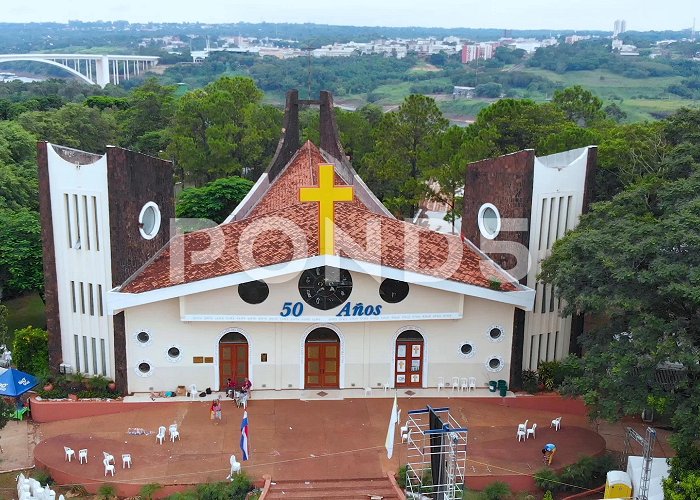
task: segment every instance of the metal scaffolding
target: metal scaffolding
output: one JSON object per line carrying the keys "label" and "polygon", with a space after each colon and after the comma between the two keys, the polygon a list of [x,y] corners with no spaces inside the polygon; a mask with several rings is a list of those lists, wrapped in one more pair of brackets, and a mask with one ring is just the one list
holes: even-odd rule
{"label": "metal scaffolding", "polygon": [[625,461],[629,457],[631,448],[631,440],[635,441],[641,445],[643,450],[643,460],[639,491],[635,495],[635,500],[648,500],[648,494],[653,458],[652,454],[656,439],[656,431],[651,427],[647,427],[646,432],[646,437],[643,437],[632,428],[628,426],[626,434],[623,458]]}
{"label": "metal scaffolding", "polygon": [[406,489],[417,498],[424,495],[437,500],[454,500],[462,498],[465,485],[468,430],[460,425],[450,414],[449,408],[433,408],[429,406],[424,409],[408,411]]}

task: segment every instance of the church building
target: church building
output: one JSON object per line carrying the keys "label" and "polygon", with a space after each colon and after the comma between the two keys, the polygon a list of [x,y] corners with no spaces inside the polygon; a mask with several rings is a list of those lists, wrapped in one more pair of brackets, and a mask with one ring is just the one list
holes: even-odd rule
{"label": "church building", "polygon": [[[364,184],[350,164],[339,142],[330,93],[322,93],[319,101],[300,101],[294,90],[287,97],[283,136],[271,165],[228,219],[221,225],[184,234],[169,231],[173,211],[171,164],[112,147],[103,158],[41,143],[40,176],[48,191],[42,203],[47,278],[47,297],[52,363],[68,370],[112,375],[125,392],[171,390],[180,385],[222,389],[229,377],[238,383],[248,376],[256,389],[426,388],[473,376],[480,388],[495,379],[509,379],[516,312],[532,310],[535,291],[522,284],[462,236],[438,233],[394,218]],[[299,142],[298,106],[320,105],[321,146]],[[77,185],[66,172],[82,179]]]}

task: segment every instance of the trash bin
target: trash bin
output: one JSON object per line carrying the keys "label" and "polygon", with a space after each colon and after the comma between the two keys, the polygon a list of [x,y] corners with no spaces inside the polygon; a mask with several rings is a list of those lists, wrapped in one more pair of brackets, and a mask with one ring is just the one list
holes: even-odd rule
{"label": "trash bin", "polygon": [[505,397],[507,393],[507,387],[500,387],[499,389],[500,395],[501,397]]}
{"label": "trash bin", "polygon": [[502,379],[500,379],[499,381],[498,379],[497,385],[499,389],[502,387],[507,387],[507,381]]}
{"label": "trash bin", "polygon": [[489,381],[489,391],[495,393],[497,390],[497,382],[492,380],[493,381]]}

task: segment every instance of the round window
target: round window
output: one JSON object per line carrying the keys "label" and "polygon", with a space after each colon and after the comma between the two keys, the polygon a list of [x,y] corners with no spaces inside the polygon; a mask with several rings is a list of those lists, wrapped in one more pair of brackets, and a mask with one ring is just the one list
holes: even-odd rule
{"label": "round window", "polygon": [[143,344],[145,344],[149,342],[150,338],[150,336],[148,332],[144,331],[139,331],[136,337],[139,342]]}
{"label": "round window", "polygon": [[461,353],[463,357],[469,358],[473,356],[475,350],[473,345],[469,342],[466,342],[461,345],[460,350]]}
{"label": "round window", "polygon": [[149,363],[145,362],[141,362],[138,366],[138,370],[142,373],[145,374],[151,371],[151,367]]}
{"label": "round window", "polygon": [[478,226],[482,236],[487,239],[494,239],[499,234],[501,227],[501,218],[498,210],[492,203],[486,203],[480,207],[477,218],[478,218]]}
{"label": "round window", "polygon": [[493,342],[498,342],[503,340],[504,334],[503,329],[499,326],[492,326],[489,330],[489,339]]}
{"label": "round window", "polygon": [[486,363],[486,367],[488,371],[494,372],[498,372],[502,370],[504,365],[503,358],[499,356],[491,356]]}
{"label": "round window", "polygon": [[140,235],[145,239],[153,239],[157,234],[161,224],[161,215],[157,204],[153,202],[148,202],[142,208],[138,218]]}
{"label": "round window", "polygon": [[181,353],[179,348],[174,346],[168,349],[167,353],[170,358],[174,359],[179,358]]}
{"label": "round window", "polygon": [[259,304],[265,301],[269,294],[269,287],[265,282],[258,280],[254,281],[243,283],[238,286],[238,292],[241,299],[248,304]]}
{"label": "round window", "polygon": [[380,284],[379,292],[381,299],[388,303],[397,303],[403,301],[407,296],[409,292],[409,285],[405,282],[387,278]]}

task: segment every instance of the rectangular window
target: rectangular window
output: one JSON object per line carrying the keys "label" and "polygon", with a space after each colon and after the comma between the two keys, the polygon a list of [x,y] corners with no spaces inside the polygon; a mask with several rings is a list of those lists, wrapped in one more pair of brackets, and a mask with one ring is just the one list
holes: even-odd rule
{"label": "rectangular window", "polygon": [[91,337],[92,356],[93,360],[92,361],[93,374],[96,375],[98,374],[97,359],[96,339],[93,337],[92,339]]}
{"label": "rectangular window", "polygon": [[553,243],[552,238],[552,233],[556,231],[556,221],[554,221],[554,213],[555,215],[554,205],[556,198],[550,198],[549,215],[549,222],[547,226],[547,230],[546,249],[551,248],[551,244]]}
{"label": "rectangular window", "polygon": [[92,207],[94,224],[95,246],[95,250],[98,251],[100,250],[99,227],[98,219],[97,200],[95,196],[92,196]]}
{"label": "rectangular window", "polygon": [[70,288],[71,300],[73,314],[77,312],[76,299],[75,281],[71,281]]}
{"label": "rectangular window", "polygon": [[558,337],[559,333],[557,330],[554,335],[554,355],[556,359],[558,344]]}
{"label": "rectangular window", "polygon": [[77,334],[74,334],[74,344],[75,358],[75,362],[76,372],[80,372],[80,353],[79,338]]}
{"label": "rectangular window", "polygon": [[79,289],[81,306],[81,313],[84,314],[86,313],[85,302],[85,298],[84,283],[80,281],[79,285]]}
{"label": "rectangular window", "polygon": [[86,194],[82,196],[83,206],[84,220],[85,232],[84,230],[86,249],[91,250],[90,234],[90,230],[88,206],[87,198]]}
{"label": "rectangular window", "polygon": [[71,224],[70,205],[69,194],[64,193],[65,218],[67,232],[68,242],[68,247],[71,248],[73,247],[73,242]]}
{"label": "rectangular window", "polygon": [[543,315],[546,311],[547,299],[547,286],[546,284],[542,284],[542,295],[541,308],[541,312]]}
{"label": "rectangular window", "polygon": [[554,292],[553,285],[551,285],[550,292],[550,303],[549,312],[554,312],[555,300],[555,296]]}
{"label": "rectangular window", "polygon": [[566,208],[566,203],[563,197],[560,196],[558,206],[557,229],[557,234],[556,238],[557,240],[562,237],[565,230],[565,214],[563,213]]}
{"label": "rectangular window", "polygon": [[78,199],[78,194],[73,194],[73,200],[75,236],[76,239],[74,244],[74,248],[81,249],[82,245],[81,238],[79,206]]}
{"label": "rectangular window", "polygon": [[545,233],[545,212],[546,214],[549,198],[543,198],[542,203],[539,232],[540,232],[539,245],[539,250],[542,250],[546,236]]}
{"label": "rectangular window", "polygon": [[530,360],[529,366],[530,364],[529,369],[532,370],[534,366],[536,366],[533,362],[532,358],[534,353],[534,345],[535,335],[531,336],[529,362]]}
{"label": "rectangular window", "polygon": [[106,362],[106,357],[105,340],[100,338],[101,355],[102,375],[105,376],[107,375]]}
{"label": "rectangular window", "polygon": [[95,315],[94,299],[94,295],[93,284],[91,283],[88,284],[89,302],[89,312],[91,316]]}
{"label": "rectangular window", "polygon": [[97,291],[98,297],[97,296],[98,304],[98,312],[99,316],[104,316],[103,304],[102,291],[102,285],[98,283],[97,287]]}
{"label": "rectangular window", "polygon": [[204,357],[200,356],[196,356],[194,357],[193,358],[193,363],[197,364],[204,363]]}
{"label": "rectangular window", "polygon": [[571,216],[571,210],[573,198],[573,196],[568,196],[567,201],[565,225],[565,232],[569,230],[572,226],[572,225],[569,220]]}
{"label": "rectangular window", "polygon": [[84,368],[83,373],[89,373],[88,362],[88,345],[87,338],[86,336],[82,336],[83,342]]}
{"label": "rectangular window", "polygon": [[550,340],[551,332],[548,332],[546,336],[546,341],[545,360],[548,361],[549,361],[549,354]]}
{"label": "rectangular window", "polygon": [[537,303],[538,297],[539,282],[536,282],[535,285],[534,289],[535,291],[535,298],[533,306],[533,311],[536,311],[538,302]]}
{"label": "rectangular window", "polygon": [[541,356],[542,338],[542,334],[539,334],[538,336],[538,340],[537,359],[537,366],[539,366],[539,364],[542,358]]}

